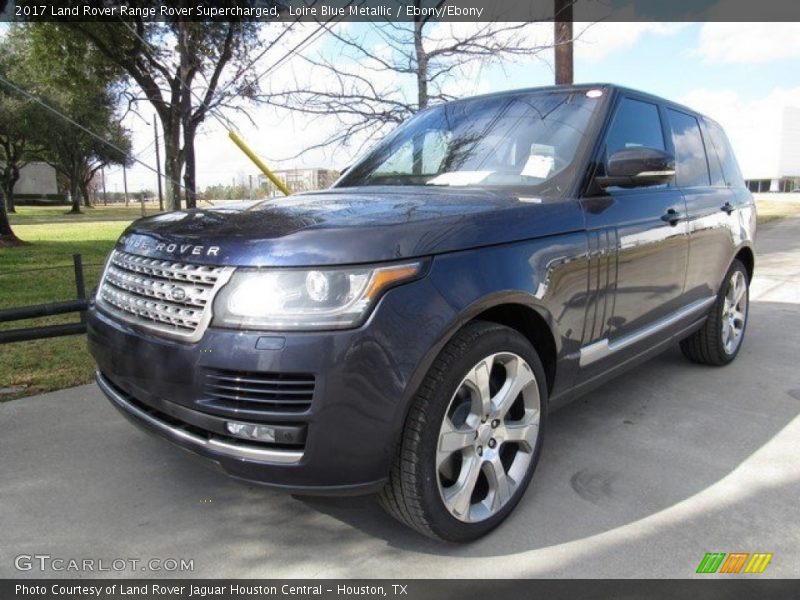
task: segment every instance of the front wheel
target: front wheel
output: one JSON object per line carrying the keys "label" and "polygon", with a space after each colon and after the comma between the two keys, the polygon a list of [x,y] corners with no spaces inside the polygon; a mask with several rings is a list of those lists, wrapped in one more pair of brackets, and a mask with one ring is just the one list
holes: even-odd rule
{"label": "front wheel", "polygon": [[381,495],[381,502],[388,512],[409,526],[430,537],[457,542],[471,541],[487,533],[502,522],[518,503],[530,481],[541,449],[546,414],[547,392],[543,367],[536,353],[526,338],[512,328],[485,322],[475,322],[466,326],[442,351],[420,387],[408,416],[388,485]]}
{"label": "front wheel", "polygon": [[734,360],[742,345],[748,318],[749,300],[749,284],[747,271],[742,262],[737,259],[733,262],[726,276],[716,301],[709,311],[708,318],[703,327],[685,339],[681,341],[680,346],[684,355],[694,362],[716,366],[723,366]]}

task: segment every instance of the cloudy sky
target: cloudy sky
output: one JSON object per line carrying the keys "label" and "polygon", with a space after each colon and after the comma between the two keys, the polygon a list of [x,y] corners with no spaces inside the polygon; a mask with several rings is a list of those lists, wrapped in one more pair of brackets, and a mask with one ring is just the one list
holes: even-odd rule
{"label": "cloudy sky", "polygon": [[[575,24],[580,36],[576,45],[575,82],[610,82],[637,88],[687,104],[721,122],[728,132],[744,170],[758,170],[765,147],[777,143],[766,134],[784,106],[800,106],[800,23],[604,23],[591,25]],[[276,169],[300,166],[343,167],[353,159],[351,150],[312,151],[302,159],[283,160],[318,142],[337,125],[329,120],[310,121],[306,117],[257,108],[249,110],[256,127],[241,118],[234,119],[241,133],[261,156],[268,158]],[[552,51],[539,56],[500,65],[478,66],[447,84],[447,91],[458,96],[553,84]],[[203,127],[197,141],[199,188],[257,173],[247,158],[229,141],[223,124],[211,118]],[[134,149],[145,163],[155,164],[152,125],[137,117],[129,117],[126,122],[134,132]],[[279,86],[287,81],[317,77],[302,60],[289,60],[271,74],[269,85]],[[155,189],[155,174],[140,165],[128,170],[129,189]],[[310,55],[321,53],[329,58],[337,51],[332,43],[320,37],[303,50]],[[351,34],[362,35],[371,43],[380,44],[380,39],[371,35],[367,24],[344,24]],[[108,190],[123,189],[120,169],[107,171]],[[552,26],[544,23],[530,34],[543,43],[549,43]],[[253,68],[257,73],[270,65],[283,53],[275,52]],[[305,24],[294,40],[305,38],[317,25]],[[439,24],[443,28],[455,27],[468,28],[475,24]],[[402,83],[412,93],[413,79]],[[143,106],[142,114],[149,117],[152,110]]]}

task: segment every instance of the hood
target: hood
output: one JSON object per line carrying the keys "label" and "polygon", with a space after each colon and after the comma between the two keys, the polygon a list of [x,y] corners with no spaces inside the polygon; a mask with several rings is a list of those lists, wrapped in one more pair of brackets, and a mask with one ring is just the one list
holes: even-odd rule
{"label": "hood", "polygon": [[583,227],[583,216],[575,200],[531,198],[508,193],[476,189],[382,186],[363,188],[340,188],[273,199],[245,206],[177,211],[138,220],[126,229],[116,248],[137,254],[192,263],[240,266],[313,266],[366,263],[413,258],[578,230]]}

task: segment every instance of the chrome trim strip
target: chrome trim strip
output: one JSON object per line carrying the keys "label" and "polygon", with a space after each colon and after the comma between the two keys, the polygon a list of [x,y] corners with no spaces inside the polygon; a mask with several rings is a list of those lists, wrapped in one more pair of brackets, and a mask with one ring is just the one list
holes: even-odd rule
{"label": "chrome trim strip", "polygon": [[295,464],[302,460],[303,451],[262,449],[237,445],[212,437],[206,439],[184,430],[170,425],[149,414],[130,403],[114,389],[99,369],[96,373],[96,382],[105,395],[120,409],[151,425],[161,433],[205,450],[227,457],[252,460],[265,463],[286,464]]}
{"label": "chrome trim strip", "polygon": [[664,170],[660,171],[644,171],[637,173],[635,177],[670,177],[675,175],[676,171],[674,170]]}
{"label": "chrome trim strip", "polygon": [[714,296],[696,301],[661,319],[611,343],[606,338],[582,347],[579,352],[579,365],[582,367],[607,357],[614,353],[624,349],[649,337],[693,314],[701,311],[709,306],[715,301],[717,297]]}

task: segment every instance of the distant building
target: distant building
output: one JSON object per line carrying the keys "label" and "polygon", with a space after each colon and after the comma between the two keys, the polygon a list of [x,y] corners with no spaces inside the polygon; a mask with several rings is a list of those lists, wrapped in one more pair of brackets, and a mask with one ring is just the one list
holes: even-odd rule
{"label": "distant building", "polygon": [[[298,192],[325,189],[329,188],[336,180],[339,176],[339,172],[331,169],[313,168],[300,168],[298,169],[287,169],[274,171],[274,174],[294,193]],[[268,190],[270,196],[281,194],[264,174],[259,174],[258,179],[259,186]]]}
{"label": "distant building", "polygon": [[737,154],[744,177],[750,190],[754,192],[789,192],[800,187],[800,107],[784,107],[783,111],[776,111],[775,114],[761,116],[764,121],[752,124],[759,129],[750,134],[749,139],[759,139],[758,147],[740,145],[736,147]]}
{"label": "distant building", "polygon": [[19,204],[31,203],[35,204],[50,203],[56,204],[65,202],[65,196],[59,192],[57,182],[55,169],[47,163],[41,162],[32,162],[25,165],[20,171],[20,178],[14,187],[15,202]]}

